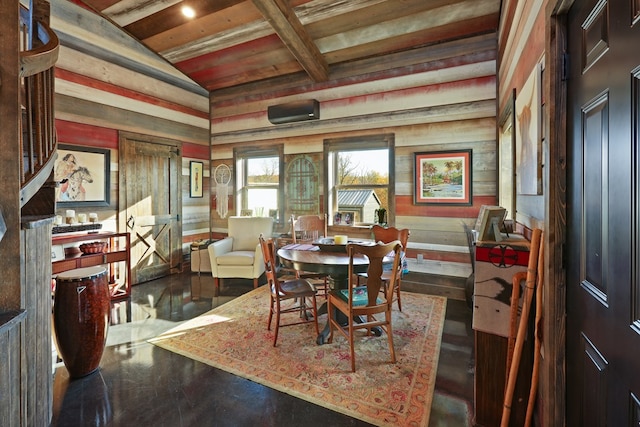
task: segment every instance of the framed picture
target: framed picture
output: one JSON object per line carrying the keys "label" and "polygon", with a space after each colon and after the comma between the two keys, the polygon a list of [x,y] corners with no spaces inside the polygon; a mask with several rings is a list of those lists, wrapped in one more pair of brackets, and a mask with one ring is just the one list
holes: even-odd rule
{"label": "framed picture", "polygon": [[498,126],[499,131],[498,136],[498,204],[508,209],[506,218],[515,219],[516,205],[517,198],[516,193],[515,141],[516,136],[515,127],[515,89],[513,89],[511,94],[499,119]]}
{"label": "framed picture", "polygon": [[471,150],[457,150],[453,151],[444,151],[415,153],[414,178],[414,204],[445,204],[472,205],[472,190],[471,186],[472,176]]}
{"label": "framed picture", "polygon": [[493,206],[483,205],[480,209],[475,228],[478,233],[478,240],[483,241],[501,241],[501,231],[504,227],[503,223],[506,213],[506,209],[499,206]]}
{"label": "framed picture", "polygon": [[54,179],[60,184],[56,189],[56,202],[61,206],[74,207],[109,206],[110,186],[110,149],[59,144],[57,149],[58,157],[54,167]]}
{"label": "framed picture", "polygon": [[353,225],[355,221],[355,211],[342,211],[341,214],[342,225]]}
{"label": "framed picture", "polygon": [[540,111],[540,101],[541,95],[539,82],[541,71],[541,65],[537,63],[516,99],[515,105],[516,111],[516,157],[515,161],[516,169],[516,185],[518,194],[529,195],[537,195],[542,194],[541,130]]}
{"label": "framed picture", "polygon": [[198,198],[203,197],[203,162],[195,161],[190,161],[190,198]]}
{"label": "framed picture", "polygon": [[341,225],[342,221],[342,213],[340,212],[336,212],[334,215],[333,221],[333,225]]}

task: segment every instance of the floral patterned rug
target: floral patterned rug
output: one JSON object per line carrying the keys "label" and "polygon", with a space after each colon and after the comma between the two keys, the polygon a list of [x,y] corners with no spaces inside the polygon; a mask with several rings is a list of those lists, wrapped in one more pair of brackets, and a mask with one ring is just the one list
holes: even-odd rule
{"label": "floral patterned rug", "polygon": [[[380,426],[427,426],[432,402],[446,308],[446,298],[403,292],[402,297],[403,312],[399,312],[394,306],[392,323],[397,363],[391,365],[387,337],[364,336],[364,332],[356,339],[356,373],[350,371],[350,353],[348,344],[342,335],[334,334],[333,344],[317,345],[314,324],[290,326],[280,329],[277,347],[273,347],[273,332],[266,329],[269,306],[268,287],[262,286],[154,338],[150,342],[166,349],[313,403]],[[326,314],[319,317],[320,329],[326,324]]]}

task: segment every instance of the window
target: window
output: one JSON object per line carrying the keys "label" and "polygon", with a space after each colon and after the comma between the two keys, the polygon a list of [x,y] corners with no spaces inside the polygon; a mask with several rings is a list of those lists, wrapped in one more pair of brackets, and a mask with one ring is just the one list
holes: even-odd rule
{"label": "window", "polygon": [[283,192],[284,163],[282,145],[275,148],[263,149],[235,149],[234,154],[236,169],[236,212],[249,213],[253,216],[270,216],[281,223],[283,216],[283,201],[280,196]]}
{"label": "window", "polygon": [[387,134],[352,138],[343,138],[326,140],[324,144],[325,166],[325,191],[327,195],[325,203],[325,208],[328,215],[330,224],[335,225],[370,224],[378,222],[376,211],[381,208],[387,209],[387,217],[385,222],[392,223],[395,204],[393,189],[394,181],[394,136]]}

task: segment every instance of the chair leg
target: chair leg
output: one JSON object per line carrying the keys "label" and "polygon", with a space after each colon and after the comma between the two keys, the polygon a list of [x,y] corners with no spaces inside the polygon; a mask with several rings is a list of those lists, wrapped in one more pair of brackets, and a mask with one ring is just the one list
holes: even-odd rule
{"label": "chair leg", "polygon": [[214,277],[214,296],[219,296],[219,279],[218,277]]}
{"label": "chair leg", "polygon": [[255,290],[258,286],[258,278],[254,278],[253,281],[253,285]]}
{"label": "chair leg", "polygon": [[270,330],[271,328],[271,324],[273,316],[274,309],[274,305],[275,301],[273,297],[274,296],[270,296],[270,310],[268,318],[268,325],[267,329]]}
{"label": "chair leg", "polygon": [[280,325],[280,301],[276,299],[276,317],[275,330],[274,337],[273,346],[276,347]]}
{"label": "chair leg", "polygon": [[402,311],[401,298],[400,286],[400,282],[398,282],[398,284],[396,288],[397,295],[397,299],[399,311]]}
{"label": "chair leg", "polygon": [[351,368],[352,372],[356,372],[355,361],[355,353],[354,336],[353,319],[349,319],[349,339],[351,358]]}
{"label": "chair leg", "polygon": [[391,363],[396,363],[396,359],[394,345],[393,340],[392,327],[390,321],[386,329],[387,335],[388,337],[389,347],[391,355]]}

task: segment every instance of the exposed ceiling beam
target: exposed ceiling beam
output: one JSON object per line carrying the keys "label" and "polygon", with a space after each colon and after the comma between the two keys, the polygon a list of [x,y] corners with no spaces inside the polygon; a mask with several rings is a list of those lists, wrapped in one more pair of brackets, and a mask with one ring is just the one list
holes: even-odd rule
{"label": "exposed ceiling beam", "polygon": [[294,12],[284,0],[252,0],[256,7],[270,24],[283,42],[306,71],[315,82],[319,82],[328,80],[328,64],[313,41],[308,34]]}

